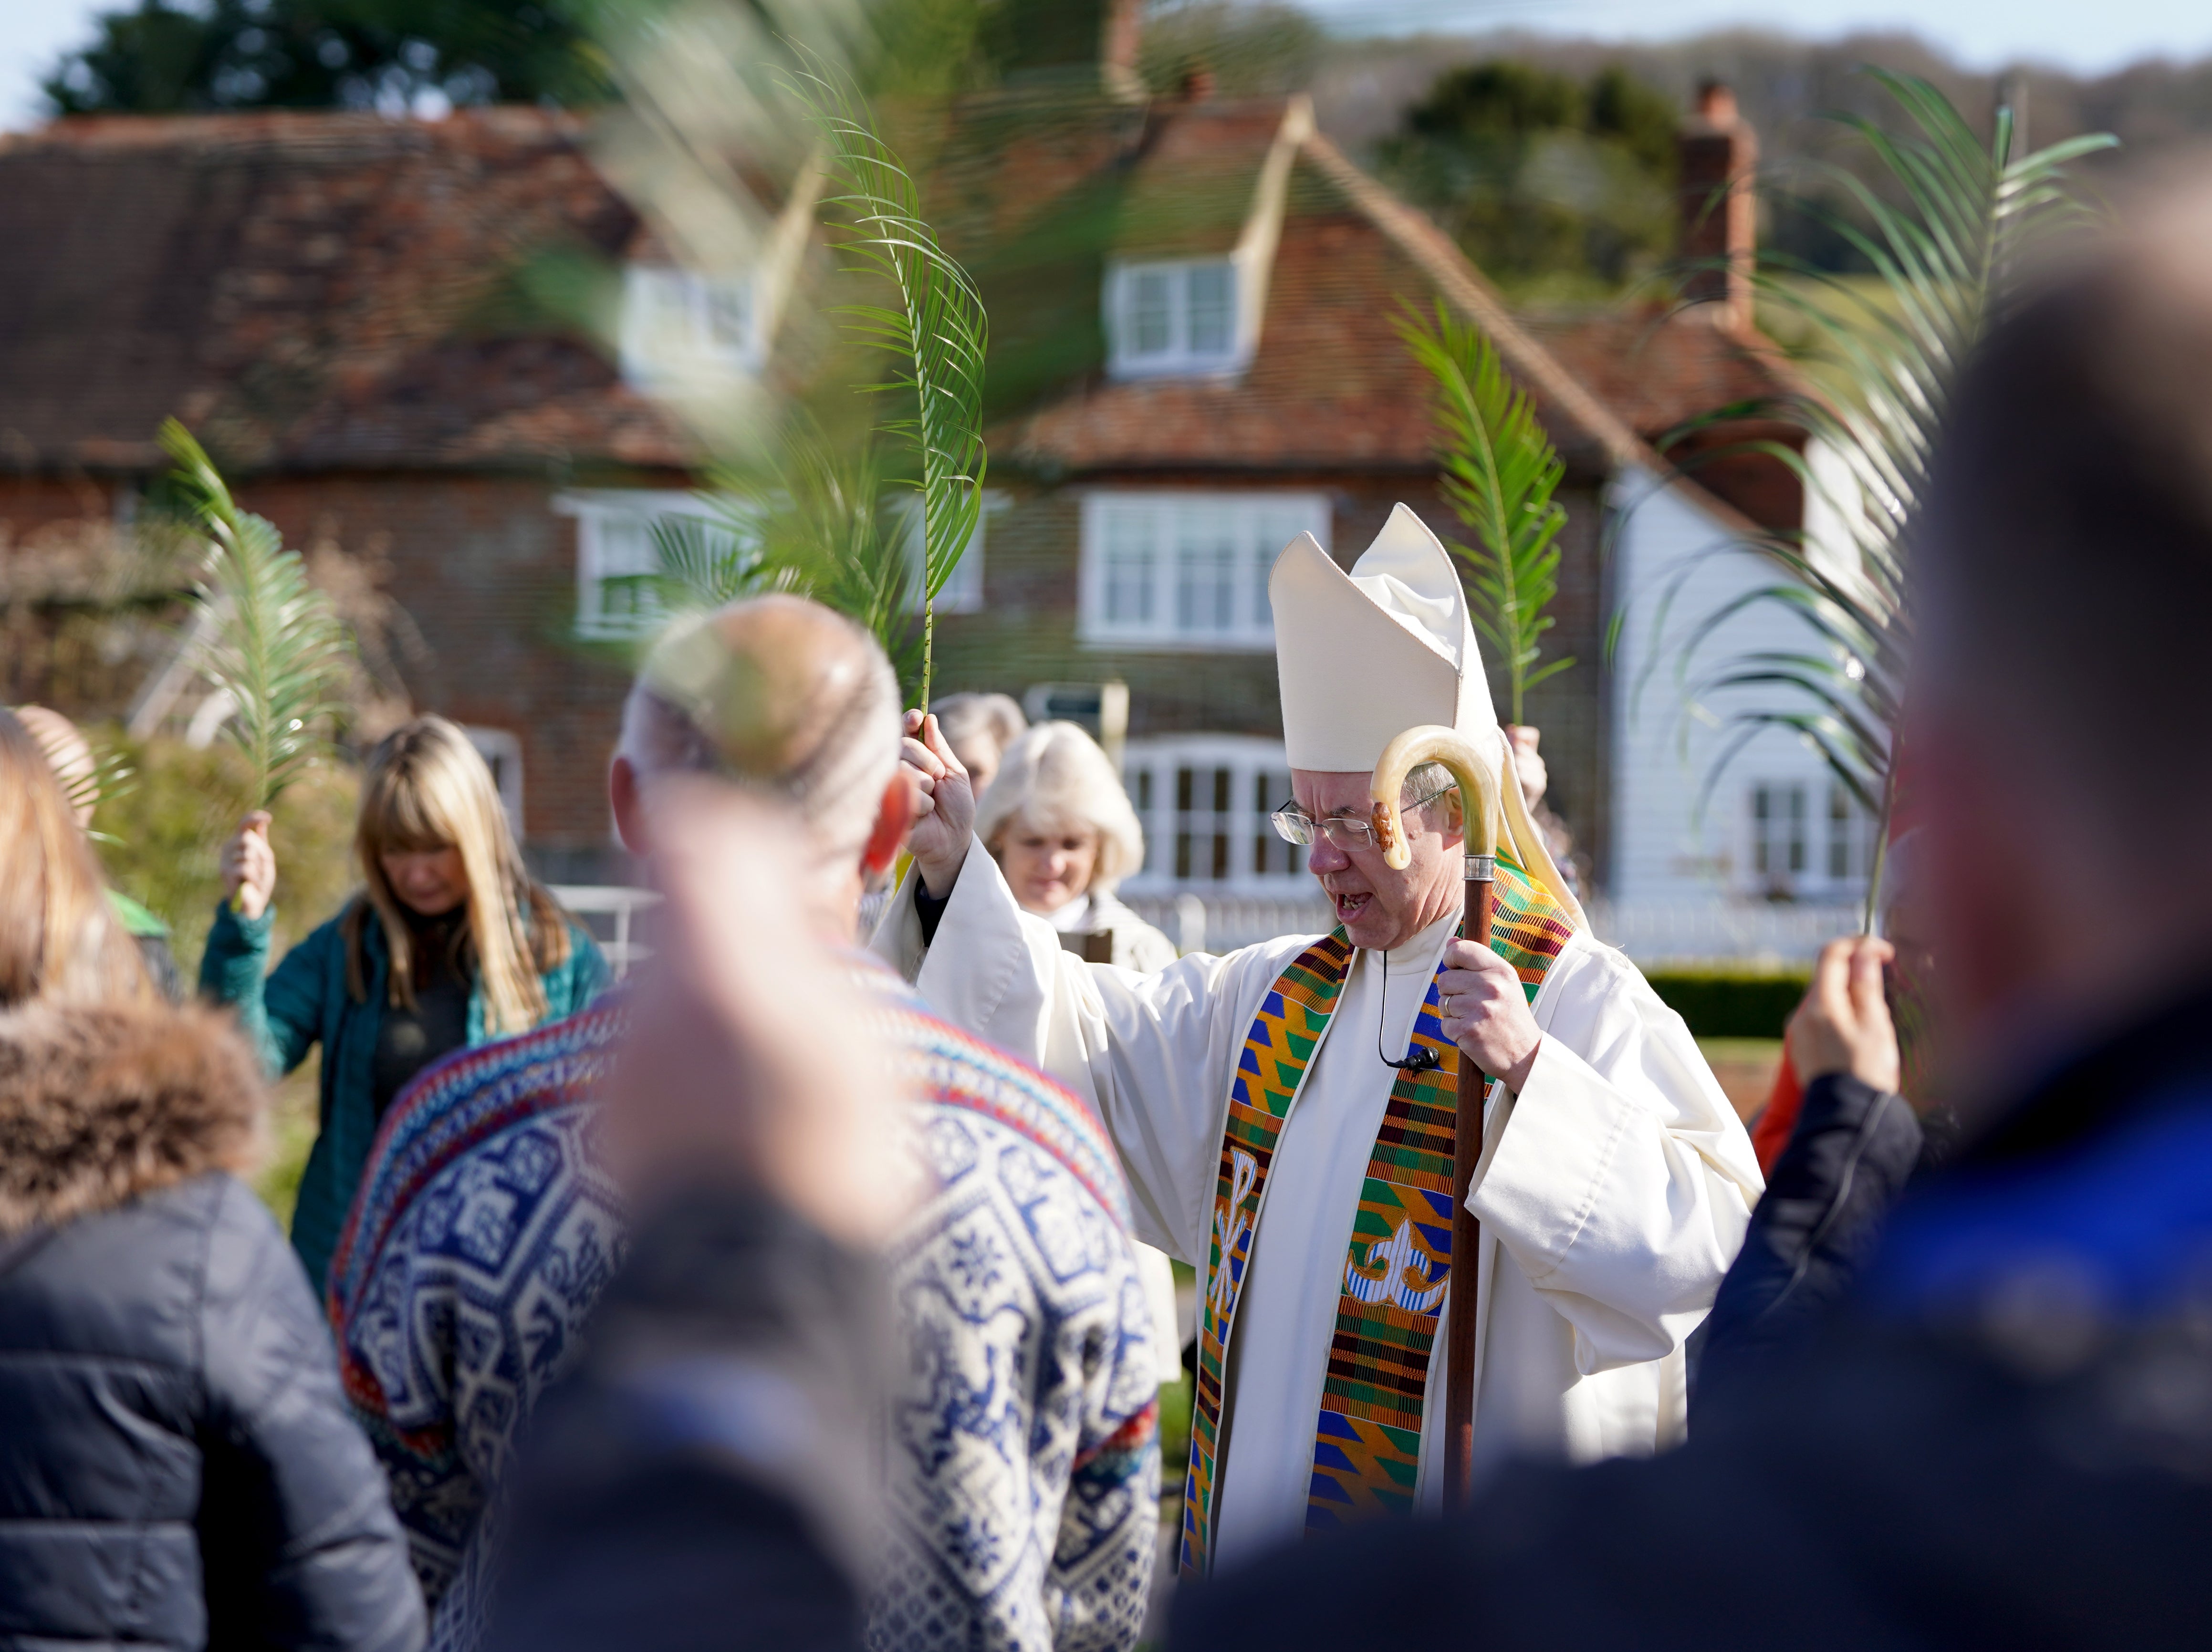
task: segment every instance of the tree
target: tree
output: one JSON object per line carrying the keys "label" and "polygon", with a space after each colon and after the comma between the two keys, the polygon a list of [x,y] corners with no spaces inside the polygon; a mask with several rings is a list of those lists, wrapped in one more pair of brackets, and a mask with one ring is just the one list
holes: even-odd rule
{"label": "tree", "polygon": [[1674,231],[1675,109],[1670,99],[1615,66],[1604,67],[1588,81],[1514,60],[1489,60],[1446,72],[1405,116],[1400,131],[1382,146],[1382,162],[1406,191],[1431,210],[1485,271],[1511,288],[1544,282],[1614,288],[1656,265],[1671,250]]}
{"label": "tree", "polygon": [[197,6],[173,0],[139,0],[136,9],[108,12],[97,19],[98,38],[65,58],[42,87],[58,113],[176,112],[270,107],[411,108],[426,98],[460,105],[510,101],[596,102],[610,94],[601,63],[583,32],[580,0],[209,0]]}

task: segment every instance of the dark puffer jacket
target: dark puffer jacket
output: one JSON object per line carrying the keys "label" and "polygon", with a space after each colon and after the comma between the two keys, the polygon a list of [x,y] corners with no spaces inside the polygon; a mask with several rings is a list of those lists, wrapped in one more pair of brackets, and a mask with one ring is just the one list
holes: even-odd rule
{"label": "dark puffer jacket", "polygon": [[25,1009],[0,1014],[0,1649],[80,1647],[415,1649],[423,1638],[422,1611],[380,1471],[343,1406],[329,1338],[295,1256],[270,1215],[225,1167],[240,1161],[254,1139],[261,1085],[250,1054],[211,1011]]}

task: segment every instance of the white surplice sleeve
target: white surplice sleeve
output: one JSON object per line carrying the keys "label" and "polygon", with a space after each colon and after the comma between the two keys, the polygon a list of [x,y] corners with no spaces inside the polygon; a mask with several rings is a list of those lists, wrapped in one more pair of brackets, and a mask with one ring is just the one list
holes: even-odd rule
{"label": "white surplice sleeve", "polygon": [[1681,1022],[1620,953],[1579,936],[1553,964],[1534,1007],[1544,1037],[1527,1083],[1494,1138],[1468,1204],[1537,1291],[1574,1329],[1576,1368],[1583,1375],[1666,1357],[1698,1326],[1741,1244],[1763,1182],[1747,1133]]}
{"label": "white surplice sleeve", "polygon": [[1235,1057],[1263,993],[1312,938],[1286,938],[1220,957],[1196,953],[1152,975],[1083,961],[1066,950],[1050,925],[1018,907],[995,861],[977,841],[971,847],[930,944],[924,948],[911,873],[889,904],[871,944],[947,1020],[1038,1067],[1076,1093],[1107,1126],[1129,1179],[1137,1237],[1194,1264],[1203,1255]]}

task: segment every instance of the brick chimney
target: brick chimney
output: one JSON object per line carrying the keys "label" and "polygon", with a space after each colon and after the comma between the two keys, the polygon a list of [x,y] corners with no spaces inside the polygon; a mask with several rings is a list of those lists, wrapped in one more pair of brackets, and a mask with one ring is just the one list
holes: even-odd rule
{"label": "brick chimney", "polygon": [[1127,95],[1142,96],[1143,84],[1139,65],[1145,0],[1105,0],[1099,33],[1101,80],[1108,89]]}
{"label": "brick chimney", "polygon": [[1139,100],[1145,94],[1139,64],[1145,0],[997,0],[984,10],[978,35],[981,45],[1010,84],[1046,85],[1098,90],[1117,99]]}
{"label": "brick chimney", "polygon": [[1748,331],[1753,319],[1753,278],[1756,250],[1756,200],[1753,185],[1759,155],[1755,133],[1740,117],[1734,92],[1723,83],[1708,81],[1698,90],[1695,114],[1685,123],[1679,137],[1682,260],[1692,268],[1683,291],[1689,303],[1713,306],[1707,313],[1716,325],[1729,331]]}

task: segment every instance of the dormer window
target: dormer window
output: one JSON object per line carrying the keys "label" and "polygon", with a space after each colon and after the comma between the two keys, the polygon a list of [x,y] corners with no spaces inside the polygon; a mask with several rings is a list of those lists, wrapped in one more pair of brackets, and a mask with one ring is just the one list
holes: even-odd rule
{"label": "dormer window", "polygon": [[624,378],[640,388],[713,374],[754,374],[763,366],[766,354],[752,275],[708,276],[670,266],[631,265],[625,272],[621,345]]}
{"label": "dormer window", "polygon": [[1241,363],[1237,271],[1234,259],[1224,258],[1124,264],[1115,267],[1109,276],[1106,307],[1112,370],[1116,377],[1201,375],[1234,371]]}

